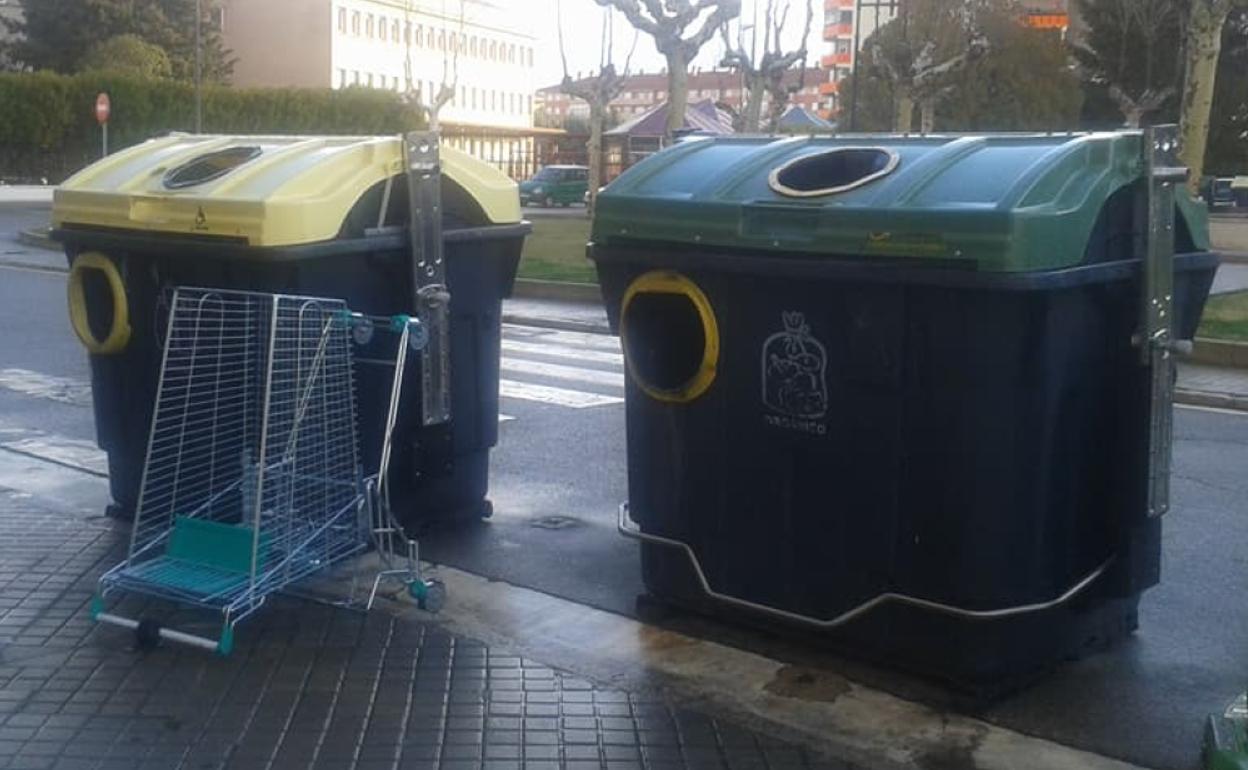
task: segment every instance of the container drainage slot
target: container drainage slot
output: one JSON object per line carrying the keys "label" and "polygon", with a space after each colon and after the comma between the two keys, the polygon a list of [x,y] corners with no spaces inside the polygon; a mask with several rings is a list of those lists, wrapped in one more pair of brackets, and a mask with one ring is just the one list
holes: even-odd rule
{"label": "container drainage slot", "polygon": [[813,197],[840,193],[865,185],[892,172],[899,164],[899,155],[887,149],[878,147],[844,147],[800,157],[780,166],[771,173],[769,181],[771,188],[780,194],[792,197]]}
{"label": "container drainage slot", "polygon": [[652,397],[662,401],[681,403],[692,401],[704,393],[714,380],[719,351],[717,323],[706,296],[692,281],[676,273],[660,271],[646,274],[634,281],[625,294],[621,315],[621,338],[629,374],[642,390]]}

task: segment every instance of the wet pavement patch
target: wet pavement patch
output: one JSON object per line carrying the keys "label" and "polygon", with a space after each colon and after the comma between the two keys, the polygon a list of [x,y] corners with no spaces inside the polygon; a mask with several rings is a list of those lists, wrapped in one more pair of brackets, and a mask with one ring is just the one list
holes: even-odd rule
{"label": "wet pavement patch", "polygon": [[579,519],[574,517],[559,515],[550,515],[535,518],[530,521],[530,526],[537,528],[556,530],[567,529],[581,526],[583,522]]}
{"label": "wet pavement patch", "polygon": [[808,701],[831,703],[850,691],[851,686],[848,680],[836,673],[797,666],[783,666],[777,673],[774,679],[763,688],[774,695]]}

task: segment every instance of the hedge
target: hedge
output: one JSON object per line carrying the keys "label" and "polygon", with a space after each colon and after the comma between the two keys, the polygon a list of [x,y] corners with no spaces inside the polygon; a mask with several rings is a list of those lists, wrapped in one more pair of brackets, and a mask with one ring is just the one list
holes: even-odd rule
{"label": "hedge", "polygon": [[[109,133],[110,152],[171,131],[192,131],[194,120],[194,88],[188,83],[165,80],[146,80],[100,72],[88,72],[70,76],[41,71],[37,73],[0,73],[0,181],[14,182],[46,180],[53,184],[100,156],[100,130],[93,114],[97,93],[109,92],[112,106]],[[404,104],[397,93],[364,88],[330,89],[242,89],[207,85],[203,95],[203,125],[206,133],[273,134],[392,134],[422,127],[419,111]]]}

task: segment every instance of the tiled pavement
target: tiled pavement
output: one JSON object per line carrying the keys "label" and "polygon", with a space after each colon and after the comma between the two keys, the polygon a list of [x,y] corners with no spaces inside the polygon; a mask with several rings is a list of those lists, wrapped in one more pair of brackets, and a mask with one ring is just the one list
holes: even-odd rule
{"label": "tiled pavement", "polygon": [[[614,691],[441,630],[437,625],[402,620],[378,610],[368,615],[281,597],[240,626],[236,652],[228,660],[176,645],[137,653],[127,632],[93,626],[86,610],[99,572],[120,556],[125,531],[105,519],[87,520],[45,509],[13,492],[0,489],[0,767],[10,770],[283,768],[405,768],[449,770],[592,770],[752,768],[779,770],[843,767],[730,723],[666,702],[658,695]],[[197,622],[190,614],[128,599],[122,611],[157,615],[185,626]]]}

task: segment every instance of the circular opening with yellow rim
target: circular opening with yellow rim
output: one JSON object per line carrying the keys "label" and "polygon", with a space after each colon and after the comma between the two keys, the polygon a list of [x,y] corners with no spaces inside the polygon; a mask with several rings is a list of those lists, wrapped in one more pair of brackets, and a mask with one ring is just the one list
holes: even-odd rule
{"label": "circular opening with yellow rim", "polygon": [[129,310],[123,281],[113,261],[99,252],[84,252],[76,257],[71,267],[67,285],[69,312],[72,326],[77,336],[90,353],[98,355],[116,354],[124,350],[130,339]]}
{"label": "circular opening with yellow rim", "polygon": [[689,403],[704,394],[715,380],[720,348],[718,327],[714,312],[706,295],[693,281],[675,271],[654,271],[642,275],[633,281],[625,292],[621,308],[620,329],[626,364],[631,378],[648,395],[658,400],[671,403]]}

